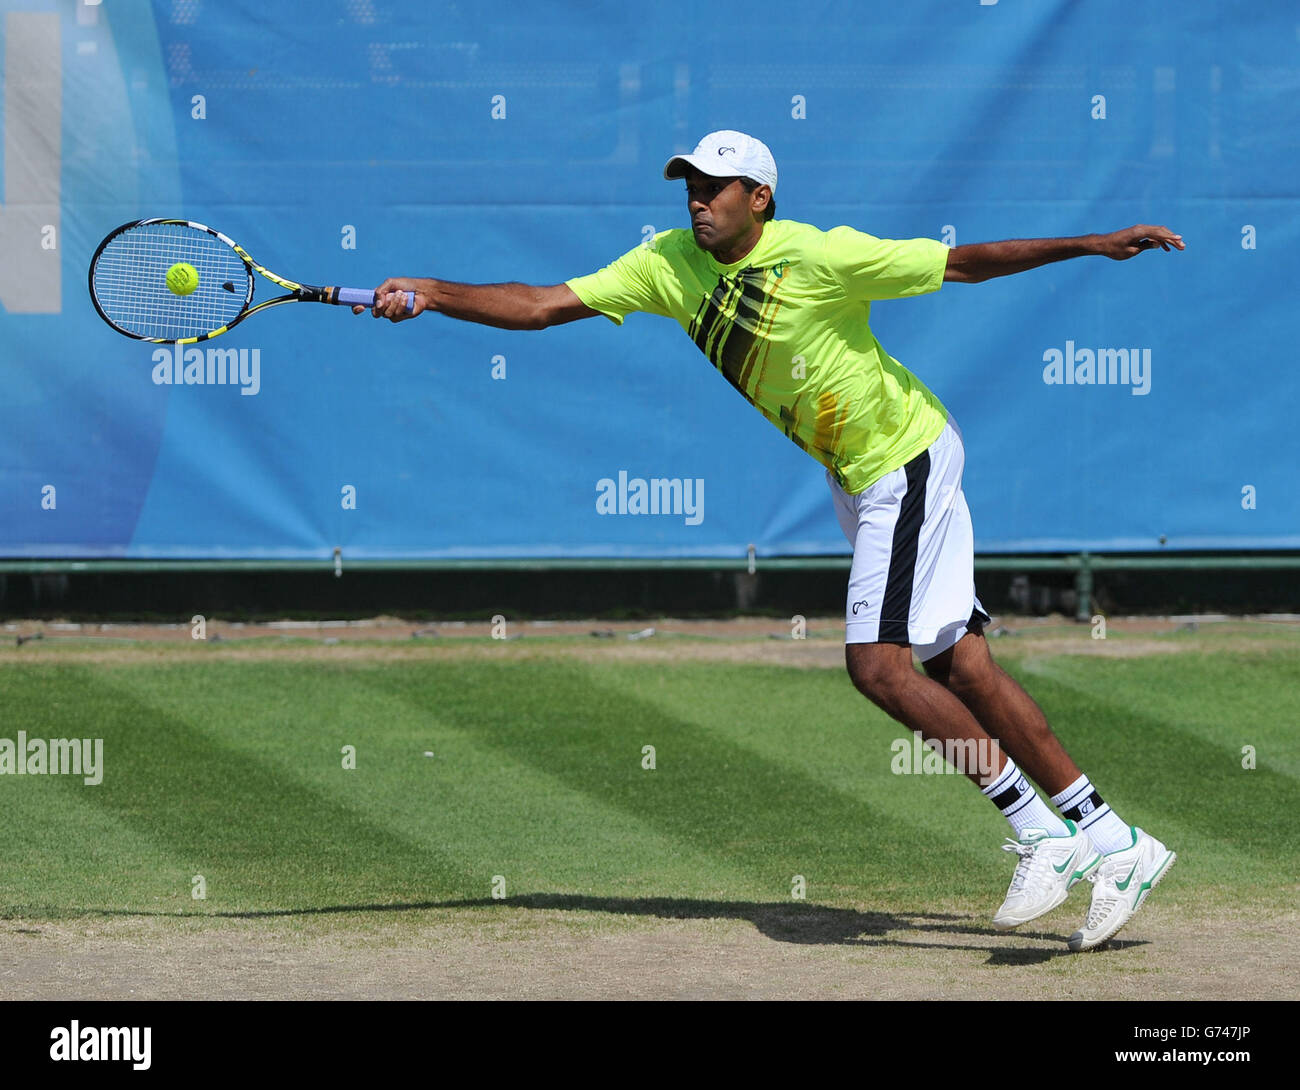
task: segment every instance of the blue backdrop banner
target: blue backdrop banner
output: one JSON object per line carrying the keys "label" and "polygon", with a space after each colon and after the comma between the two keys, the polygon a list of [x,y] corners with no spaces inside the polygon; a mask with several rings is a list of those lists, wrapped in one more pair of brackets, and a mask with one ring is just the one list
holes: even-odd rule
{"label": "blue backdrop banner", "polygon": [[[429,315],[399,326],[307,304],[272,309],[186,354],[118,336],[93,312],[86,271],[98,241],[119,223],[151,215],[194,219],[224,231],[275,272],[315,283],[374,285],[390,274],[549,284],[594,271],[656,233],[688,224],[683,184],[662,179],[663,162],[715,128],[744,129],[768,143],[779,166],[778,216],[827,228],[844,223],[882,238],[932,237],[951,245],[1005,238],[1082,235],[1150,222],[1182,233],[1188,249],[1116,262],[1092,256],[872,308],[875,335],[942,399],[966,435],[966,488],[980,551],[1300,548],[1298,377],[1287,333],[1300,231],[1300,23],[1293,4],[1108,0],[936,0],[748,5],[418,4],[374,0],[6,0],[3,4],[3,204],[0,208],[0,555],[21,558],[330,558],[701,557],[846,553],[821,468],[750,408],[671,320],[637,313],[620,328],[601,318],[538,331],[506,331]],[[635,513],[641,484],[664,498],[656,513]]]}

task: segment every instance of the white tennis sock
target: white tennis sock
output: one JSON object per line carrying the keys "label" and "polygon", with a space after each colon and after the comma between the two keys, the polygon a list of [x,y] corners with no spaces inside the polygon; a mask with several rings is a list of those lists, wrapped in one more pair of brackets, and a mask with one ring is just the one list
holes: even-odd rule
{"label": "white tennis sock", "polygon": [[1064,817],[1076,823],[1079,828],[1087,832],[1094,845],[1103,853],[1108,853],[1132,846],[1133,835],[1130,829],[1101,798],[1086,775],[1081,775],[1077,780],[1051,800]]}
{"label": "white tennis sock", "polygon": [[1050,836],[1068,836],[1068,830],[1064,823],[1043,801],[1012,759],[1008,757],[1005,766],[994,782],[983,788],[982,793],[992,801],[1009,821],[1018,838],[1022,830],[1029,828],[1045,829]]}

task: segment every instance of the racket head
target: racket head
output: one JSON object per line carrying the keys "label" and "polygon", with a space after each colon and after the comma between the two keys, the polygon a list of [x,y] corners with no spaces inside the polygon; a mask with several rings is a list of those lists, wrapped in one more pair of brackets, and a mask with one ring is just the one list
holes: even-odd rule
{"label": "racket head", "polygon": [[[88,286],[95,309],[106,323],[125,336],[154,343],[194,343],[223,332],[247,314],[254,293],[254,276],[249,260],[228,237],[202,224],[184,220],[155,218],[130,222],[115,229],[99,245],[90,264]],[[167,270],[180,261],[192,265],[199,275],[198,287],[189,295],[175,295],[166,284]]]}

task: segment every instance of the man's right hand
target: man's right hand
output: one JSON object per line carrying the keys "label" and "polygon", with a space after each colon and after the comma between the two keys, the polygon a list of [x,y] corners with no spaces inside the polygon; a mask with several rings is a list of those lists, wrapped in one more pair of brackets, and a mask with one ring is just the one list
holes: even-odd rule
{"label": "man's right hand", "polygon": [[[389,278],[375,289],[376,301],[371,309],[357,304],[352,309],[354,314],[360,314],[369,309],[375,318],[386,318],[395,323],[419,316],[427,308],[431,284],[429,280],[410,278]],[[408,309],[408,294],[414,296],[414,306]]]}
{"label": "man's right hand", "polygon": [[1164,226],[1136,225],[1130,228],[1099,236],[1098,253],[1115,260],[1126,260],[1144,251],[1158,247],[1167,252],[1172,248],[1182,251],[1186,248],[1182,237]]}

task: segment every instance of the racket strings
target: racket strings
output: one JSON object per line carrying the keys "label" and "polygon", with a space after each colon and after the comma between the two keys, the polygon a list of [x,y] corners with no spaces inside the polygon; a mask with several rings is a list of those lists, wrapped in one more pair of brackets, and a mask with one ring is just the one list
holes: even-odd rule
{"label": "racket strings", "polygon": [[[207,231],[185,224],[145,224],[131,227],[111,240],[97,257],[92,280],[93,290],[100,308],[113,324],[137,337],[176,340],[205,335],[230,323],[241,313],[248,295],[252,272],[229,246]],[[166,285],[167,270],[179,261],[192,265],[198,274],[198,288],[189,295],[175,295]],[[222,284],[230,283],[234,290],[227,291]]]}

